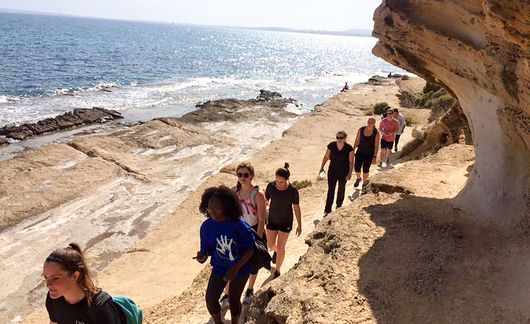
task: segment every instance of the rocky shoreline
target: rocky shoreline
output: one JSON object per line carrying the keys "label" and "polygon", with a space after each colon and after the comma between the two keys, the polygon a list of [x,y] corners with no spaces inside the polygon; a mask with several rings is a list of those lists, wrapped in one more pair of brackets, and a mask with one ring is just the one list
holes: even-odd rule
{"label": "rocky shoreline", "polygon": [[119,112],[112,110],[96,107],[92,108],[78,108],[74,110],[52,118],[48,118],[34,123],[26,123],[16,126],[5,126],[0,128],[0,145],[10,144],[9,139],[19,141],[29,138],[60,131],[71,129],[96,123],[105,123],[114,120],[123,118]]}
{"label": "rocky shoreline", "polygon": [[[135,242],[143,238],[178,206],[207,178],[232,161],[250,157],[271,141],[281,137],[283,131],[293,123],[298,116],[283,110],[286,105],[296,102],[273,95],[264,100],[239,101],[236,105],[211,103],[208,108],[198,109],[192,117],[172,118],[159,118],[136,125],[123,125],[96,133],[81,133],[71,137],[68,141],[26,150],[12,158],[0,162],[0,199],[2,206],[0,213],[0,236],[2,240],[0,268],[12,270],[0,272],[0,281],[6,282],[0,293],[0,322],[26,314],[34,301],[25,298],[30,294],[39,300],[34,306],[40,306],[39,296],[45,293],[40,278],[41,256],[73,240],[77,241],[93,256],[91,260],[96,271],[104,268],[117,257],[131,249]],[[21,243],[34,247],[33,251],[16,249]],[[218,111],[223,117],[224,122],[215,117]],[[65,120],[64,115],[54,120]],[[20,132],[30,128],[25,125]]]}

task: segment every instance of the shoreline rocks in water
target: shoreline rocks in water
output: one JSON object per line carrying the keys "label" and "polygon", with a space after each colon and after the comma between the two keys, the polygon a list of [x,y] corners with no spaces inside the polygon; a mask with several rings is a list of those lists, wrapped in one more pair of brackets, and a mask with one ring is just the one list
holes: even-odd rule
{"label": "shoreline rocks in water", "polygon": [[0,145],[9,144],[9,142],[6,138],[17,140],[23,140],[27,138],[76,127],[97,123],[104,123],[113,120],[123,118],[119,112],[97,107],[92,108],[82,108],[74,109],[73,112],[68,112],[53,118],[49,118],[33,123],[27,123],[17,126],[5,126],[0,129]]}
{"label": "shoreline rocks in water", "polygon": [[277,118],[281,119],[296,116],[296,114],[286,111],[285,108],[292,104],[299,108],[300,104],[295,99],[289,98],[284,98],[280,93],[261,89],[256,99],[241,100],[232,98],[201,102],[196,105],[198,109],[182,116],[181,119],[187,122],[193,123],[227,121],[233,121],[238,122],[247,119],[266,117],[268,119],[272,118],[277,115]]}

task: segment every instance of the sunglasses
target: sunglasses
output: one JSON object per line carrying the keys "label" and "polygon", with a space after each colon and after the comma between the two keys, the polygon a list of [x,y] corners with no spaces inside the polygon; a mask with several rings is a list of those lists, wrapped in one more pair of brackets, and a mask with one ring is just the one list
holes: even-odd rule
{"label": "sunglasses", "polygon": [[242,173],[238,172],[237,175],[239,178],[249,178],[250,176],[250,174],[248,173]]}
{"label": "sunglasses", "polygon": [[336,139],[338,140],[342,140],[346,137],[343,137],[337,136]]}

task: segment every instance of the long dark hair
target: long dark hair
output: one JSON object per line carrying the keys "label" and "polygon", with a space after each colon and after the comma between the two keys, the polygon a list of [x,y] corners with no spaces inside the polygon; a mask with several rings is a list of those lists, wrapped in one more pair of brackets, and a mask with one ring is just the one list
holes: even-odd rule
{"label": "long dark hair", "polygon": [[91,303],[94,295],[101,290],[95,286],[94,280],[92,274],[87,265],[85,258],[79,245],[75,243],[70,243],[67,247],[58,249],[54,251],[46,258],[45,263],[54,262],[61,266],[62,270],[66,271],[70,275],[77,271],[80,273],[77,282],[84,292],[89,307]]}
{"label": "long dark hair", "polygon": [[287,180],[289,180],[290,174],[289,167],[289,163],[286,162],[283,168],[278,168],[275,173],[276,176],[278,176],[282,177]]}
{"label": "long dark hair", "polygon": [[237,221],[241,217],[242,213],[242,209],[237,195],[234,191],[227,187],[222,185],[218,187],[211,187],[205,190],[201,198],[201,201],[199,207],[199,211],[207,217],[211,217],[210,216],[207,210],[209,201],[214,198],[219,200],[223,207],[223,215],[233,221]]}

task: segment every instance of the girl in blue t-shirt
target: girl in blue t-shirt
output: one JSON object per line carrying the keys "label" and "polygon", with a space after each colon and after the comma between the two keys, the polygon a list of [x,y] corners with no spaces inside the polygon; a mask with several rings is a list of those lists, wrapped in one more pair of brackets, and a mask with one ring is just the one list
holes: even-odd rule
{"label": "girl in blue t-shirt", "polygon": [[221,307],[219,303],[219,299],[226,284],[230,281],[229,292],[229,300],[232,323],[238,323],[241,310],[241,304],[240,299],[247,280],[251,271],[251,265],[249,261],[254,253],[255,241],[252,230],[247,223],[240,218],[242,214],[241,204],[235,192],[225,186],[207,188],[202,196],[199,208],[200,212],[206,215],[207,219],[202,224],[200,230],[200,249],[197,253],[196,260],[203,264],[209,255],[211,259],[212,270],[206,292],[206,302],[208,311],[216,324],[223,323],[221,317]]}

